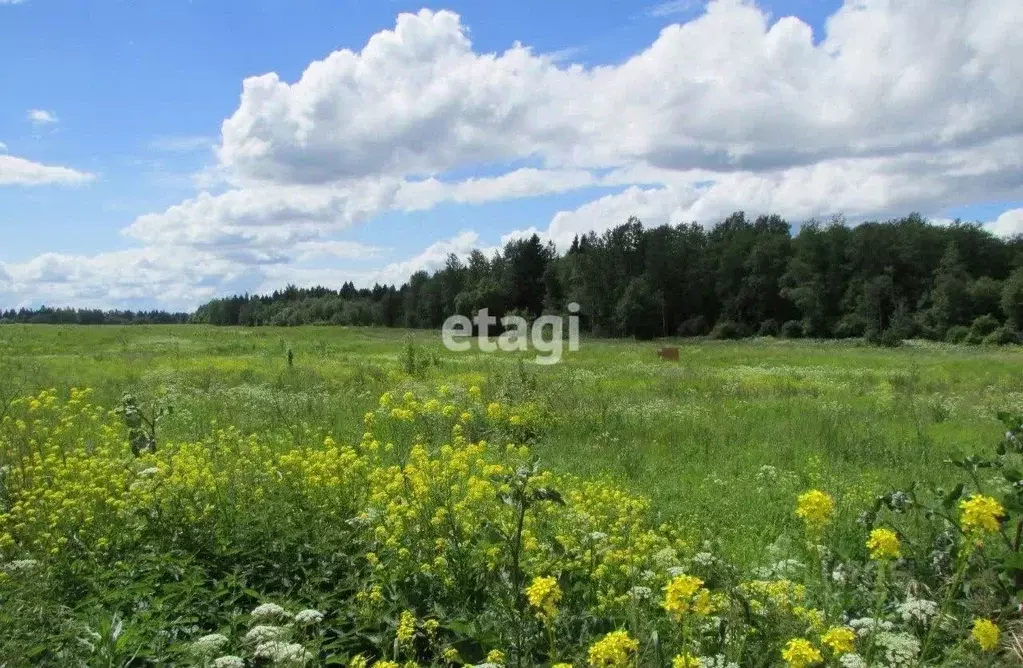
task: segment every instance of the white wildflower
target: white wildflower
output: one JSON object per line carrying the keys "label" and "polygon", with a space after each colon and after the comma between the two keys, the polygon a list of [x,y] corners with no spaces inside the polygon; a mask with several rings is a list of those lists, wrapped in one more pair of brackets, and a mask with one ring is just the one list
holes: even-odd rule
{"label": "white wildflower", "polygon": [[608,539],[608,534],[602,532],[598,532],[594,531],[587,535],[589,539],[594,542],[599,542]]}
{"label": "white wildflower", "polygon": [[202,637],[195,641],[191,647],[193,653],[198,656],[203,657],[211,657],[229,643],[228,638],[220,634],[210,634]]}
{"label": "white wildflower", "polygon": [[295,615],[295,622],[301,625],[309,625],[316,624],[323,620],[324,614],[314,609],[303,609]]}
{"label": "white wildflower", "polygon": [[701,668],[738,668],[738,664],[732,662],[728,662],[725,656],[721,654],[711,657],[700,657],[699,659]]}
{"label": "white wildflower", "polygon": [[709,567],[713,565],[715,559],[712,553],[705,551],[697,553],[693,556],[692,561],[694,565],[702,567]]}
{"label": "white wildflower", "polygon": [[670,577],[677,577],[686,574],[686,568],[679,566],[674,566],[667,569],[667,572]]}
{"label": "white wildflower", "polygon": [[884,657],[889,668],[909,668],[916,665],[916,660],[921,648],[919,640],[910,633],[893,633],[884,631],[877,634],[875,639],[876,645],[884,649]]}
{"label": "white wildflower", "polygon": [[291,617],[281,606],[273,603],[265,603],[258,606],[252,611],[250,616],[253,621],[275,621]]}
{"label": "white wildflower", "polygon": [[854,619],[849,622],[849,626],[854,629],[859,637],[866,637],[872,633],[877,632],[884,632],[891,631],[893,624],[885,620],[879,620],[872,618],[867,617]]}
{"label": "white wildflower", "polygon": [[156,475],[160,470],[156,467],[149,467],[138,472],[138,477],[146,477]]}
{"label": "white wildflower", "polygon": [[39,566],[39,562],[34,559],[22,559],[12,561],[4,565],[4,570],[11,572],[28,571],[33,570]]}
{"label": "white wildflower", "polygon": [[232,655],[228,655],[217,658],[213,663],[213,668],[245,668],[245,661],[240,657]]}
{"label": "white wildflower", "polygon": [[244,638],[245,642],[250,643],[264,643],[279,639],[284,633],[284,629],[278,626],[266,625],[257,625],[248,631]]}
{"label": "white wildflower", "polygon": [[678,555],[675,549],[670,547],[665,547],[654,554],[653,559],[656,565],[662,568],[666,568],[679,565]]}
{"label": "white wildflower", "polygon": [[268,659],[276,663],[285,664],[304,664],[311,660],[312,656],[301,644],[278,641],[271,641],[258,646],[255,651],[255,657]]}
{"label": "white wildflower", "polygon": [[629,596],[635,601],[646,600],[650,599],[652,595],[652,591],[649,587],[641,586],[634,586],[629,591]]}
{"label": "white wildflower", "polygon": [[868,664],[864,658],[858,654],[854,653],[845,653],[839,659],[839,663],[842,668],[868,668]]}
{"label": "white wildflower", "polygon": [[917,622],[925,625],[937,614],[938,606],[936,602],[924,599],[919,599],[909,595],[905,601],[897,606],[897,611],[905,622]]}

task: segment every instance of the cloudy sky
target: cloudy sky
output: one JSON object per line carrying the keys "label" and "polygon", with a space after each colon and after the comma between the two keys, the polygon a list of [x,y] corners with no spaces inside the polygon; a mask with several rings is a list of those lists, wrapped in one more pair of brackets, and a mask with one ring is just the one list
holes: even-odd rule
{"label": "cloudy sky", "polygon": [[647,225],[684,221],[712,225],[734,210],[779,213],[793,222],[842,214],[851,222],[918,212],[939,221],[960,217],[985,223],[997,234],[1023,232],[1023,4],[1018,0],[677,0],[647,5],[637,0],[468,0],[427,7],[402,0],[93,0],[0,0],[0,307],[47,305],[189,309],[215,295],[314,284],[400,282],[416,269],[437,267],[448,253],[493,247],[513,235],[535,231],[564,248],[576,233],[607,228],[637,214]]}

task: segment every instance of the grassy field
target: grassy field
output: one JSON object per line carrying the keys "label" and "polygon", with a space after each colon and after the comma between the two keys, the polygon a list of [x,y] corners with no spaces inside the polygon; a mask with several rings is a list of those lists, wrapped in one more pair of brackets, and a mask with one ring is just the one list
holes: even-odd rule
{"label": "grassy field", "polygon": [[1023,383],[1020,349],[913,344],[889,350],[845,342],[762,340],[741,342],[681,341],[679,362],[660,361],[656,343],[588,340],[557,365],[536,365],[531,354],[449,352],[435,332],[331,328],[86,327],[0,326],[0,666],[259,668],[342,665],[351,668],[526,668],[885,668],[1019,665],[1023,660]]}
{"label": "grassy field", "polygon": [[[399,360],[410,333],[398,330],[317,327],[288,329],[234,329],[185,326],[91,327],[7,326],[0,329],[1,388],[24,395],[45,388],[93,387],[97,403],[113,408],[127,391],[144,403],[162,397],[176,410],[160,425],[159,440],[200,440],[222,425],[234,425],[244,433],[289,430],[302,423],[331,432],[341,442],[356,442],[362,433],[363,416],[386,390],[428,392],[442,384],[483,386],[486,396],[514,401],[534,399],[557,417],[533,448],[546,467],[588,478],[607,478],[653,500],[656,511],[720,543],[720,550],[739,563],[753,562],[786,525],[792,525],[791,500],[797,491],[814,486],[829,488],[849,508],[865,507],[875,493],[920,482],[943,482],[950,474],[946,458],[990,449],[1004,429],[994,416],[998,410],[1023,410],[1023,356],[1018,349],[911,344],[892,350],[850,343],[761,340],[750,342],[682,342],[679,363],[659,361],[655,343],[584,340],[580,349],[552,367],[532,364],[532,354],[448,352],[434,332],[411,332],[420,352],[436,360],[414,375],[406,374]],[[287,350],[294,353],[294,366],[287,365]]]}

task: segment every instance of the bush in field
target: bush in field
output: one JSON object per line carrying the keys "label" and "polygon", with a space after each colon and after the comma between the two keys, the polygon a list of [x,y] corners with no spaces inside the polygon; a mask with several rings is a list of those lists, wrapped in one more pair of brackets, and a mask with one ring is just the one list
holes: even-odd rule
{"label": "bush in field", "polygon": [[731,340],[743,338],[747,335],[745,327],[741,324],[733,321],[723,320],[715,324],[709,335],[710,339],[723,340]]}
{"label": "bush in field", "polygon": [[689,318],[684,321],[679,325],[678,332],[679,336],[688,337],[704,336],[709,333],[710,328],[705,317],[701,315],[697,315]]}
{"label": "bush in field", "polygon": [[758,336],[777,336],[780,330],[777,320],[770,318],[761,322],[758,332]]}
{"label": "bush in field", "polygon": [[949,328],[945,336],[945,341],[949,343],[958,344],[966,342],[966,341],[970,333],[970,329],[962,325],[956,325]]}
{"label": "bush in field", "polygon": [[783,337],[793,339],[802,337],[804,332],[803,324],[799,321],[791,320],[784,323],[781,329],[781,334]]}
{"label": "bush in field", "polygon": [[994,317],[990,315],[983,315],[976,318],[970,326],[970,332],[966,342],[977,344],[982,343],[986,337],[996,331],[1000,325],[999,321]]}
{"label": "bush in field", "polygon": [[540,468],[527,445],[555,419],[537,404],[502,402],[474,386],[467,389],[441,387],[431,396],[385,393],[365,419],[365,433],[351,446],[302,426],[283,433],[245,434],[226,426],[200,442],[164,442],[135,454],[119,414],[93,405],[87,390],[73,390],[67,400],[50,391],[14,402],[0,430],[0,665],[26,665],[343,666],[454,666],[485,663],[500,666],[661,667],[1006,665],[1023,575],[1019,536],[1023,527],[1023,417],[1002,415],[1007,431],[994,455],[953,461],[967,482],[946,490],[915,487],[882,495],[854,522],[855,507],[819,488],[793,498],[793,520],[753,572],[740,572],[689,532],[655,519],[648,501],[609,483],[553,474]]}

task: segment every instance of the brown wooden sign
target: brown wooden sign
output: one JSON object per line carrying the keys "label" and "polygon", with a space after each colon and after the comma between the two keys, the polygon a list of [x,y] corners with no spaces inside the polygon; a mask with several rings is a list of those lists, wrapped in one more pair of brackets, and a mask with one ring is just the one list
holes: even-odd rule
{"label": "brown wooden sign", "polygon": [[679,347],[663,347],[658,350],[658,355],[662,360],[669,361],[679,361]]}

